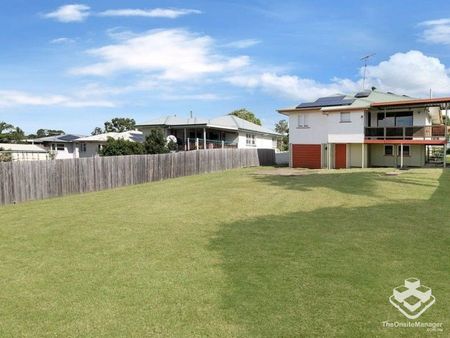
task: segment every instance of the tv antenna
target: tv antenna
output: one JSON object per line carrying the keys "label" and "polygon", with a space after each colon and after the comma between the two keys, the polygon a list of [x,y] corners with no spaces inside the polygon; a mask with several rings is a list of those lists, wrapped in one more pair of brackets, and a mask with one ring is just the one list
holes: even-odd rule
{"label": "tv antenna", "polygon": [[362,87],[364,91],[365,89],[365,83],[366,77],[367,65],[368,59],[376,55],[376,53],[371,53],[373,54],[366,55],[359,60],[364,61],[364,70],[363,81],[363,85]]}

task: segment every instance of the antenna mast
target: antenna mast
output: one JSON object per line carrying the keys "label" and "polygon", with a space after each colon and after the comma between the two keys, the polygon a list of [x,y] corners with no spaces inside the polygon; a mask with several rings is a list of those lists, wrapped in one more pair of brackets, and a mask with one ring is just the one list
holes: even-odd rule
{"label": "antenna mast", "polygon": [[362,89],[365,90],[365,83],[366,77],[367,63],[369,58],[370,58],[377,54],[375,53],[371,53],[373,54],[366,55],[359,60],[364,61],[364,69],[363,82]]}

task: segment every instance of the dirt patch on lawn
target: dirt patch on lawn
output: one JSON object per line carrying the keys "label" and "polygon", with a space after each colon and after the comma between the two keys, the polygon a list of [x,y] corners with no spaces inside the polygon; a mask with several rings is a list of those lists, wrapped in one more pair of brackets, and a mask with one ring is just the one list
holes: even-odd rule
{"label": "dirt patch on lawn", "polygon": [[303,176],[315,173],[318,173],[318,170],[296,168],[294,168],[282,167],[284,168],[278,168],[264,169],[258,170],[254,173],[260,175],[266,175],[285,176]]}

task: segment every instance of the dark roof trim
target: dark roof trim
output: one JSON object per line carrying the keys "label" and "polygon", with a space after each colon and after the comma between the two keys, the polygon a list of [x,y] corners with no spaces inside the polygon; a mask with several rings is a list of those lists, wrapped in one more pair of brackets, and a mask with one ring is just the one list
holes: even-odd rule
{"label": "dark roof trim", "polygon": [[183,128],[192,128],[198,126],[205,126],[208,124],[206,123],[197,123],[193,124],[150,124],[136,124],[136,127],[146,127],[165,128],[176,128],[174,127]]}
{"label": "dark roof trim", "polygon": [[450,103],[450,97],[441,97],[443,98],[421,99],[416,99],[400,101],[379,102],[375,102],[371,104],[371,107],[376,107],[397,106],[403,106],[422,105],[433,104],[446,103]]}

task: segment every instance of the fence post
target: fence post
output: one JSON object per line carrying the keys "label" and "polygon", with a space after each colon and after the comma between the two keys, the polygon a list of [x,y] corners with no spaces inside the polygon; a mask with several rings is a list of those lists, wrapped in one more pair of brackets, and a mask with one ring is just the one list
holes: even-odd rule
{"label": "fence post", "polygon": [[72,194],[96,191],[134,184],[154,181],[173,177],[211,172],[243,167],[274,164],[274,149],[241,149],[231,148],[221,151],[217,149],[187,152],[183,152],[183,158],[177,153],[153,155],[105,157],[93,157],[77,159],[41,161],[17,161],[5,163],[0,163],[0,205]]}

